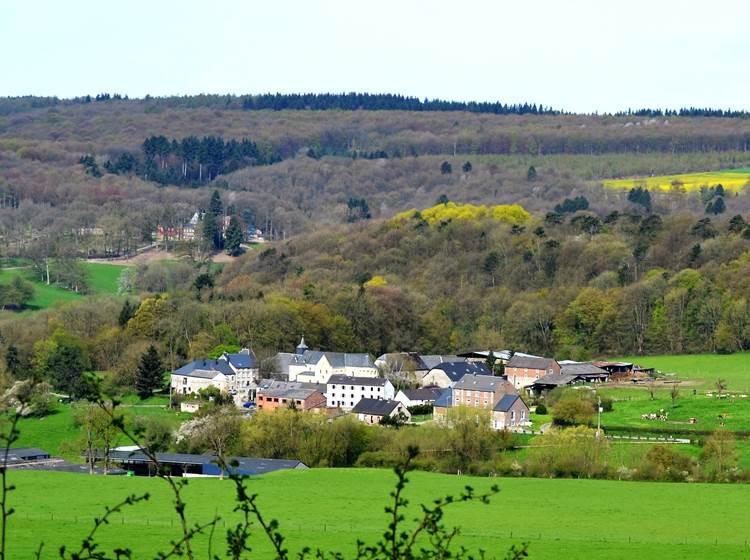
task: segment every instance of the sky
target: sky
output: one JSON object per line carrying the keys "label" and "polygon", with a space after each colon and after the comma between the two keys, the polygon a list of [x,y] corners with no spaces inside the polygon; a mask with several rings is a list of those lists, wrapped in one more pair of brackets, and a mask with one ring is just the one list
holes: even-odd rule
{"label": "sky", "polygon": [[440,99],[539,103],[575,112],[605,112],[644,107],[675,108],[690,106],[750,109],[750,34],[747,30],[750,1],[716,0],[710,2],[655,0],[454,1],[386,0],[363,2],[353,0],[175,1],[1,0],[0,5],[0,96],[45,95],[68,97],[105,92],[126,94],[132,97],[209,93],[322,92],[386,92]]}

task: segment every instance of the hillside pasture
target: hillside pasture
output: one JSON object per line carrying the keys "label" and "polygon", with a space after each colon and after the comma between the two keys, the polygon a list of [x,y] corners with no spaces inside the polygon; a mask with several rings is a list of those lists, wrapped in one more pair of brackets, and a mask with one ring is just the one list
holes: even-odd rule
{"label": "hillside pasture", "polygon": [[[33,284],[35,291],[34,296],[26,306],[26,311],[45,309],[55,305],[80,299],[84,294],[78,293],[53,285],[48,285],[43,281],[27,266],[0,269],[0,283],[8,283],[14,276],[19,276]],[[95,295],[102,294],[116,294],[118,290],[118,280],[124,268],[124,265],[86,262],[82,264],[87,274],[86,276],[91,294]]]}
{"label": "hillside pasture", "polygon": [[619,190],[628,190],[638,187],[646,188],[651,191],[668,192],[683,192],[687,193],[699,191],[703,187],[714,187],[720,183],[725,190],[737,192],[745,188],[750,180],[750,168],[744,167],[719,171],[676,174],[603,180],[602,184],[607,188]]}
{"label": "hillside pasture", "polygon": [[[20,437],[15,445],[19,447],[40,447],[55,456],[61,456],[73,462],[81,462],[80,454],[71,443],[80,438],[83,434],[82,429],[74,424],[74,412],[76,406],[86,406],[82,404],[65,404],[56,402],[51,413],[41,418],[31,417],[22,419],[19,425]],[[164,419],[176,429],[180,423],[190,418],[190,414],[176,412],[165,407],[168,401],[166,397],[156,396],[143,401],[134,396],[130,396],[125,398],[120,407],[129,425],[138,417],[151,416],[156,416]],[[121,436],[118,445],[125,445],[129,443],[125,436]]]}
{"label": "hillside pasture", "polygon": [[652,367],[669,379],[689,381],[702,390],[713,388],[717,379],[721,378],[726,380],[730,391],[745,392],[750,392],[750,352],[740,352],[726,355],[714,354],[694,354],[643,356],[633,356],[622,358],[616,360],[636,363],[645,367]]}
{"label": "hillside pasture", "polygon": [[[746,514],[750,486],[624,482],[620,481],[476,478],[428,473],[412,473],[405,494],[410,503],[406,518],[409,522],[418,514],[418,505],[446,494],[457,495],[467,483],[481,493],[497,482],[502,490],[489,504],[458,504],[447,509],[445,525],[461,527],[458,543],[472,550],[485,549],[489,558],[503,558],[510,544],[529,543],[530,557],[539,560],[563,558],[619,559],[667,559],[746,558],[750,519]],[[57,558],[60,544],[75,545],[90,528],[93,517],[102,513],[105,504],[113,504],[130,494],[151,493],[150,501],[129,508],[121,515],[115,515],[98,535],[105,546],[128,545],[136,558],[151,557],[179,535],[166,484],[156,479],[13,471],[9,480],[18,487],[11,499],[16,511],[10,522],[9,544],[11,557],[31,557],[41,541],[45,543],[41,558]],[[396,478],[390,471],[373,469],[315,469],[307,471],[283,471],[251,479],[248,487],[259,496],[259,504],[266,517],[278,519],[292,555],[306,545],[351,555],[357,539],[372,543],[382,535],[388,520],[383,511]],[[214,552],[224,551],[225,526],[239,518],[233,510],[233,483],[214,479],[193,479],[186,488],[189,522],[206,522],[216,514],[223,517],[213,543]],[[256,556],[269,557],[271,548],[255,528],[251,542]],[[207,538],[196,539],[196,557],[207,557]],[[508,515],[511,511],[526,512],[533,506],[535,515]]]}

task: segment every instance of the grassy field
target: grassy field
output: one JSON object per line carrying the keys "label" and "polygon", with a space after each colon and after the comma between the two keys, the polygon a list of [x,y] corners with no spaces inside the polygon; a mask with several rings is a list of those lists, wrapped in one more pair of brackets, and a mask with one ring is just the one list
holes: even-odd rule
{"label": "grassy field", "polygon": [[[21,434],[16,446],[21,447],[40,447],[55,456],[61,456],[76,463],[81,461],[78,452],[70,448],[69,443],[74,441],[82,435],[80,429],[75,426],[73,421],[74,405],[55,403],[53,413],[41,418],[27,418],[22,420],[19,426]],[[182,422],[191,417],[189,413],[179,413],[166,409],[167,397],[153,397],[142,402],[136,397],[123,399],[122,409],[127,418],[132,420],[135,416],[147,416],[154,415],[164,418],[173,424],[175,428]],[[121,444],[129,444],[123,436]]]}
{"label": "grassy field", "polygon": [[721,184],[726,190],[736,191],[744,188],[750,180],[750,168],[746,167],[713,172],[687,173],[682,174],[627,178],[623,179],[608,179],[603,181],[603,185],[608,188],[626,190],[640,186],[652,191],[673,192],[694,192],[705,186],[709,187]]}
{"label": "grassy field", "polygon": [[[0,269],[0,282],[8,282],[15,276],[20,276],[34,284],[35,294],[27,306],[27,310],[37,310],[51,307],[58,303],[62,303],[75,300],[85,296],[54,286],[45,284],[28,268],[12,268],[4,270]],[[93,263],[83,263],[83,267],[86,269],[91,293],[96,294],[116,294],[118,281],[124,266],[115,264]]]}
{"label": "grassy field", "polygon": [[718,377],[727,380],[729,390],[733,391],[750,392],[750,353],[746,352],[726,355],[708,354],[645,356],[616,358],[623,361],[633,362],[646,367],[652,367],[663,374],[674,374],[677,379],[694,381],[700,389],[712,389]]}
{"label": "grassy field", "polygon": [[[484,548],[491,557],[502,558],[511,543],[529,542],[531,559],[585,558],[598,559],[664,559],[746,558],[750,552],[745,544],[750,525],[746,510],[750,495],[750,486],[652,483],[577,480],[485,479],[413,472],[405,495],[410,501],[409,520],[413,519],[419,505],[446,493],[456,494],[467,483],[481,491],[498,482],[502,491],[489,505],[462,504],[449,509],[445,523],[463,530],[459,542],[474,550]],[[56,558],[59,545],[77,543],[106,503],[111,505],[128,494],[150,492],[150,502],[132,507],[101,531],[101,541],[108,546],[128,544],[137,558],[150,557],[178,534],[165,483],[154,479],[94,476],[61,473],[11,472],[11,481],[19,488],[11,495],[16,512],[10,521],[10,558],[29,558],[41,540],[45,542],[42,558]],[[280,472],[253,479],[249,486],[259,495],[262,512],[279,520],[293,553],[304,545],[351,553],[358,538],[371,543],[382,534],[388,518],[382,513],[395,478],[389,471],[370,469],[318,469]],[[230,521],[238,519],[232,512],[232,482],[213,479],[193,479],[187,487],[188,515],[190,522],[207,521],[216,513]],[[258,557],[269,557],[269,546],[254,532],[254,550]],[[221,541],[225,533],[223,524],[217,533],[213,551],[224,550]],[[197,557],[207,558],[206,539],[199,539]]]}

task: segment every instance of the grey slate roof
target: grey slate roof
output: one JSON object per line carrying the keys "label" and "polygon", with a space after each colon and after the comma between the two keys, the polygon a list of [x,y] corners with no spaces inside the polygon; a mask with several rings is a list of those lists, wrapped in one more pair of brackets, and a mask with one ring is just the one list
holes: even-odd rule
{"label": "grey slate roof", "polygon": [[207,379],[211,379],[219,373],[227,375],[234,375],[234,372],[225,360],[202,359],[200,360],[195,360],[181,367],[174,371],[175,375],[194,377]]}
{"label": "grey slate roof", "polygon": [[292,391],[316,391],[325,394],[326,388],[325,384],[283,381],[270,379],[263,379],[258,384],[257,392],[273,397],[283,396],[287,398],[308,398],[296,396],[292,397],[282,393]]}
{"label": "grey slate roof", "polygon": [[222,356],[238,369],[244,369],[257,368],[258,366],[256,356],[252,350],[246,348],[237,353],[226,353]]}
{"label": "grey slate roof", "polygon": [[303,364],[304,362],[302,356],[297,354],[291,353],[279,352],[275,357],[271,366],[274,371],[288,375],[289,371],[289,366],[292,364]]}
{"label": "grey slate roof", "polygon": [[441,395],[442,391],[439,388],[431,388],[405,389],[401,391],[409,400],[434,401]]}
{"label": "grey slate roof", "polygon": [[574,374],[556,374],[552,373],[544,376],[536,380],[532,385],[556,386],[560,386],[569,384],[573,382],[578,376]]}
{"label": "grey slate roof", "polygon": [[305,363],[310,364],[317,364],[324,355],[333,368],[357,367],[366,368],[376,368],[368,353],[353,353],[314,351],[307,350],[303,355]]}
{"label": "grey slate roof", "polygon": [[50,453],[38,448],[10,448],[8,451],[8,463],[21,462],[38,459],[45,459],[50,457]]}
{"label": "grey slate roof", "polygon": [[[499,388],[505,386],[512,388],[512,384],[508,382],[505,378],[486,375],[467,374],[454,384],[454,389],[472,390],[486,392],[494,392]],[[514,387],[512,392],[515,392]]]}
{"label": "grey slate roof", "polygon": [[386,363],[394,367],[408,370],[412,369],[415,371],[425,371],[430,369],[419,354],[415,352],[402,352],[398,353],[393,353],[383,354],[376,359],[376,361]]}
{"label": "grey slate roof", "polygon": [[508,412],[517,400],[521,400],[519,395],[504,395],[493,408],[494,411],[503,412]]}
{"label": "grey slate roof", "polygon": [[366,398],[362,398],[354,407],[351,412],[355,413],[382,416],[389,416],[400,403],[394,400],[386,400]]}
{"label": "grey slate roof", "polygon": [[448,362],[465,362],[467,358],[462,358],[455,355],[420,355],[422,362],[426,365],[427,369],[431,369],[443,363]]}
{"label": "grey slate roof", "polygon": [[458,382],[464,375],[471,374],[482,375],[491,377],[491,373],[485,364],[481,363],[463,362],[460,361],[456,362],[446,362],[439,364],[432,369],[442,370],[449,378],[453,382]]}
{"label": "grey slate roof", "polygon": [[568,364],[561,367],[561,373],[582,376],[608,376],[609,374],[607,371],[590,363],[578,363],[576,364]]}
{"label": "grey slate roof", "polygon": [[452,388],[447,388],[443,389],[440,395],[436,400],[434,404],[435,407],[452,407]]}
{"label": "grey slate roof", "polygon": [[[283,469],[308,468],[305,464],[297,460],[288,460],[242,457],[227,458],[227,462],[238,461],[237,469],[245,474],[261,474]],[[173,453],[157,453],[156,457],[160,462],[181,465],[210,465],[215,464],[217,457],[213,455],[185,454]],[[127,463],[151,463],[150,459],[142,452],[136,451],[110,451],[110,457],[113,461]]]}
{"label": "grey slate roof", "polygon": [[508,362],[506,367],[526,368],[530,369],[545,370],[549,368],[551,363],[553,360],[549,358],[515,354]]}
{"label": "grey slate roof", "polygon": [[478,357],[487,358],[491,352],[496,359],[505,360],[511,359],[510,358],[511,351],[507,350],[483,350],[479,351],[474,351],[462,352],[457,356],[467,358]]}
{"label": "grey slate roof", "polygon": [[377,386],[384,387],[387,381],[385,378],[375,377],[367,377],[349,376],[341,374],[334,374],[329,377],[328,381],[328,385],[346,385],[369,386]]}

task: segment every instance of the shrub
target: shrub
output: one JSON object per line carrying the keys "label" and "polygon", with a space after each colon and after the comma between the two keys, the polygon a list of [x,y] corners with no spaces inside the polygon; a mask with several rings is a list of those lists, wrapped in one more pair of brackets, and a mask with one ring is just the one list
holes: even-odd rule
{"label": "shrub", "polygon": [[432,404],[423,404],[421,405],[416,405],[406,408],[412,415],[423,415],[432,414],[434,408]]}
{"label": "shrub", "polygon": [[567,395],[556,403],[552,411],[553,417],[553,422],[557,425],[568,425],[589,424],[593,417],[595,412],[594,406],[591,401],[580,398],[574,395]]}
{"label": "shrub", "polygon": [[536,407],[535,413],[538,414],[542,415],[546,415],[548,411],[546,405],[543,403],[539,403]]}
{"label": "shrub", "polygon": [[645,457],[645,462],[642,468],[642,472],[645,477],[654,480],[679,481],[685,481],[690,475],[693,469],[693,464],[691,458],[675,450],[674,447],[666,444],[656,444],[650,448]]}

